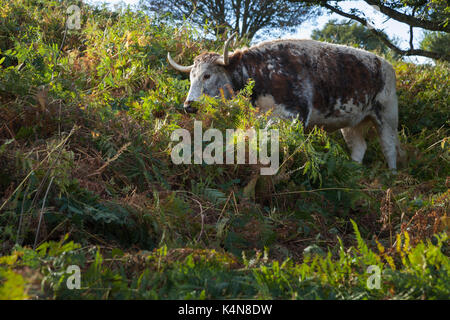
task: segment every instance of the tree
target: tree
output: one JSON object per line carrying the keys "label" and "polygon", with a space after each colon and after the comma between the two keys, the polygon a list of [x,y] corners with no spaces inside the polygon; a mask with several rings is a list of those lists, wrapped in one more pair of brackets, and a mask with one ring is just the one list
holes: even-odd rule
{"label": "tree", "polygon": [[[448,0],[363,0],[368,4],[391,19],[410,25],[410,35],[409,48],[403,49],[396,44],[383,32],[374,28],[370,28],[371,32],[379,38],[385,45],[398,54],[402,56],[410,56],[417,55],[439,60],[443,60],[450,61],[450,57],[449,52],[440,52],[434,51],[430,48],[424,49],[425,48],[418,49],[414,48],[414,28],[421,28],[430,31],[437,31],[446,33],[450,33],[450,5]],[[301,0],[288,0],[294,3],[301,2],[322,7],[347,18],[357,21],[366,26],[371,25],[361,10],[353,9],[348,12],[344,11],[339,5],[337,1]]]}
{"label": "tree", "polygon": [[450,50],[450,33],[442,32],[426,32],[423,39],[420,44],[420,48],[424,50],[431,51],[439,53],[443,55],[448,54]]}
{"label": "tree", "polygon": [[237,31],[240,37],[245,36],[251,40],[259,31],[263,32],[284,31],[292,31],[303,22],[315,14],[317,8],[300,3],[292,3],[286,0],[274,1],[270,0],[157,0],[141,0],[140,5],[144,10],[150,13],[165,14],[171,14],[175,20],[181,20],[185,17],[189,19],[198,26],[203,26],[209,22],[211,26],[209,32],[214,34],[223,35],[226,30]]}
{"label": "tree", "polygon": [[312,31],[311,38],[315,40],[323,41],[340,44],[353,45],[366,50],[375,51],[384,54],[391,54],[392,52],[384,43],[367,28],[359,23],[353,22],[351,20],[339,22],[335,19],[327,22],[327,24],[321,29],[316,29]]}

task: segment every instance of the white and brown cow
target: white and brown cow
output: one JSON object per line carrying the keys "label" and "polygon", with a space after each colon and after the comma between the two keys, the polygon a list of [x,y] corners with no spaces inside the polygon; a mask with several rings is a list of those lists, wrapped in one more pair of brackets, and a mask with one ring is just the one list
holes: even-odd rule
{"label": "white and brown cow", "polygon": [[390,63],[372,53],[350,47],[309,40],[279,40],[264,42],[258,45],[228,53],[228,46],[234,35],[225,42],[223,55],[215,53],[205,53],[197,56],[192,66],[182,66],[173,61],[168,53],[168,61],[177,70],[190,73],[191,86],[184,107],[189,112],[195,112],[190,103],[198,100],[202,94],[219,97],[221,88],[227,98],[235,91],[242,89],[251,77],[255,82],[252,99],[254,103],[265,110],[273,107],[273,114],[286,118],[298,117],[307,129],[317,125],[328,131],[340,129],[351,151],[351,158],[361,164],[366,150],[364,130],[370,123],[374,123],[380,138],[381,146],[389,167],[395,170],[397,154],[400,150],[397,131],[398,121],[398,105],[397,101],[395,72]]}

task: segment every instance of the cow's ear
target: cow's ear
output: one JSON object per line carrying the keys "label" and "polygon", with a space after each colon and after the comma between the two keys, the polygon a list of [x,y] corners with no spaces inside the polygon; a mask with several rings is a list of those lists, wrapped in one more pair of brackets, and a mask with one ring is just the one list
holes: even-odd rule
{"label": "cow's ear", "polygon": [[233,53],[229,58],[229,62],[227,66],[225,67],[228,69],[232,69],[241,61],[243,53],[241,50],[237,50],[233,52]]}

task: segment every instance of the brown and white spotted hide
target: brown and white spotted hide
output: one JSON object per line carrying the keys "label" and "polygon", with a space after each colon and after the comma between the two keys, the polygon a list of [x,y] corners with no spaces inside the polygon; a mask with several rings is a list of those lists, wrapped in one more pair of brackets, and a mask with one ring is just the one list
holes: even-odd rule
{"label": "brown and white spotted hide", "polygon": [[397,134],[398,112],[394,69],[387,61],[369,52],[345,46],[331,44],[310,40],[279,40],[262,43],[247,49],[237,50],[230,55],[228,64],[224,66],[219,63],[221,55],[214,53],[206,53],[197,57],[190,72],[191,87],[184,106],[190,109],[190,103],[199,99],[202,94],[218,97],[221,88],[227,98],[232,92],[242,89],[251,77],[255,82],[252,99],[261,110],[273,109],[274,115],[286,118],[299,118],[307,129],[317,125],[328,131],[340,129],[351,151],[352,159],[361,163],[366,149],[366,143],[364,137],[365,127],[371,123],[375,124],[384,154],[391,169],[396,169],[396,159],[399,143]]}

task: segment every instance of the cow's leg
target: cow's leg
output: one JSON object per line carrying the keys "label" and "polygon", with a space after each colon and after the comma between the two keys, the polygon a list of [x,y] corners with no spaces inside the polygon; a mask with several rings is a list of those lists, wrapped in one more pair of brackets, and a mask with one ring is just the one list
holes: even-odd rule
{"label": "cow's leg", "polygon": [[374,121],[380,140],[381,147],[389,168],[394,171],[396,170],[397,151],[400,147],[397,130],[398,123],[397,102],[396,98],[393,99],[391,104],[389,103],[384,104],[384,109],[380,108],[379,116],[374,117]]}
{"label": "cow's leg", "polygon": [[394,171],[396,170],[397,158],[398,153],[402,156],[402,151],[400,146],[397,129],[398,125],[398,104],[395,90],[391,90],[391,95],[387,98],[379,100],[378,105],[379,110],[378,115],[374,118],[374,122],[377,129],[380,140],[381,147],[389,168]]}
{"label": "cow's leg", "polygon": [[388,164],[388,165],[391,170],[396,170],[396,163],[397,153],[398,141],[397,130],[387,123],[383,123],[378,126],[378,130],[380,138],[380,142],[382,149],[384,155]]}
{"label": "cow's leg", "polygon": [[353,127],[349,127],[341,129],[344,139],[350,149],[351,153],[351,159],[359,163],[362,163],[363,159],[367,146],[364,137],[364,132],[367,125],[367,121],[364,121]]}
{"label": "cow's leg", "polygon": [[397,156],[403,157],[404,153],[400,146],[397,129],[398,127],[398,101],[396,93],[396,84],[395,71],[389,64],[383,63],[382,67],[382,71],[385,76],[385,85],[384,87],[377,96],[372,106],[374,112],[372,116],[380,138],[380,143],[389,168],[394,171],[396,170]]}

